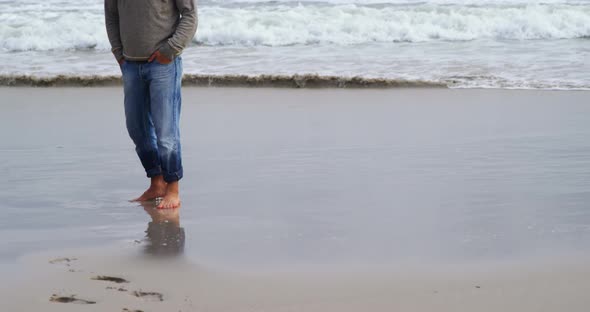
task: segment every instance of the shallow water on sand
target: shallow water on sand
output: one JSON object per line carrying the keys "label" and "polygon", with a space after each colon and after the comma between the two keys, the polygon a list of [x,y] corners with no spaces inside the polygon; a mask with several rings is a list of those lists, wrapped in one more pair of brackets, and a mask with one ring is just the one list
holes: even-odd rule
{"label": "shallow water on sand", "polygon": [[317,265],[396,265],[400,263],[471,263],[573,256],[590,253],[590,158],[589,93],[483,90],[312,90],[185,88],[182,127],[185,176],[182,183],[183,205],[180,211],[180,232],[177,228],[155,229],[164,235],[178,235],[176,240],[155,240],[151,216],[139,205],[125,201],[140,193],[146,182],[124,128],[121,90],[117,88],[37,89],[3,88],[0,118],[0,170],[4,177],[0,182],[0,236],[0,263],[12,263],[19,256],[42,250],[121,243],[149,249],[150,242],[182,252],[184,256],[206,265],[233,268],[263,268]]}

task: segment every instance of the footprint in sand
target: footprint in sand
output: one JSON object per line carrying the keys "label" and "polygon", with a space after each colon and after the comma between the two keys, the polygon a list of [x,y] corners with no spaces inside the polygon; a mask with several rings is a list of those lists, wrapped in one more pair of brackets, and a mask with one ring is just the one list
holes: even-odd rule
{"label": "footprint in sand", "polygon": [[[164,301],[162,293],[154,292],[132,291],[130,295],[150,301]],[[128,283],[130,282],[122,278],[118,277],[100,275],[90,278],[93,280],[107,281],[117,283]],[[127,292],[128,290],[123,287],[118,288],[109,286],[105,289],[115,289],[121,292]]]}
{"label": "footprint in sand", "polygon": [[115,287],[109,286],[105,288],[111,290],[116,290],[120,292],[127,292],[127,289],[123,287]]}
{"label": "footprint in sand", "polygon": [[91,278],[93,280],[107,281],[111,282],[120,283],[128,283],[130,282],[120,277],[104,276],[96,276]]}
{"label": "footprint in sand", "polygon": [[139,298],[145,299],[151,301],[164,301],[163,296],[161,293],[155,292],[149,292],[135,291],[131,294]]}
{"label": "footprint in sand", "polygon": [[71,266],[71,262],[78,260],[77,258],[71,258],[63,257],[61,258],[57,258],[49,261],[50,264],[63,264],[68,267]]}
{"label": "footprint in sand", "polygon": [[61,258],[57,258],[49,261],[49,263],[53,264],[60,263],[67,263],[72,262],[78,259],[76,258],[70,258],[65,257]]}
{"label": "footprint in sand", "polygon": [[83,299],[75,298],[75,294],[67,297],[63,296],[58,296],[57,294],[53,294],[48,301],[52,302],[65,303],[86,304],[96,304],[96,302],[94,301],[87,300]]}

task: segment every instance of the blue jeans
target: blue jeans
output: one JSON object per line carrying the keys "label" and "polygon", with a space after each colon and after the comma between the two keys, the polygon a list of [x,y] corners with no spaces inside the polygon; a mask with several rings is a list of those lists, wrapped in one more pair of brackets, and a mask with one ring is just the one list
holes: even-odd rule
{"label": "blue jeans", "polygon": [[181,105],[181,91],[182,61],[181,57],[176,57],[172,63],[165,65],[156,61],[146,62],[125,61],[121,66],[124,88],[124,102],[127,130],[136,147],[136,152],[149,178],[162,175],[166,182],[179,181],[183,177],[179,124]]}

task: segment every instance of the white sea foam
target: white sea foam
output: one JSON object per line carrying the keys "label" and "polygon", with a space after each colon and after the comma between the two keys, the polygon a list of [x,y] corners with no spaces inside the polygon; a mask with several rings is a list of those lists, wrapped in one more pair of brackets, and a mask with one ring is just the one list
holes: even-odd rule
{"label": "white sea foam", "polygon": [[482,7],[458,6],[442,6],[426,4],[417,6],[387,6],[383,7],[350,5],[324,6],[299,5],[294,7],[286,6],[276,6],[266,7],[254,6],[242,8],[208,7],[203,8],[202,25],[199,31],[198,41],[208,45],[264,45],[273,46],[326,43],[346,45],[379,42],[419,42],[437,40],[462,41],[480,39],[558,39],[590,37],[590,6],[551,5],[504,6]]}
{"label": "white sea foam", "polygon": [[[223,45],[272,46],[326,44],[347,45],[380,42],[420,42],[437,40],[460,41],[483,39],[513,39],[517,40],[585,38],[590,37],[590,5],[570,5],[562,4],[540,5],[493,5],[481,6],[424,4],[416,5],[368,5],[346,4],[342,5],[308,4],[289,5],[281,4],[252,4],[235,6],[219,6],[211,5],[200,7],[200,24],[195,41],[205,45]],[[83,10],[77,5],[73,7],[58,8],[36,4],[3,8],[0,14],[0,49],[5,51],[93,49],[108,50],[109,46],[106,36],[102,6],[94,4]]]}
{"label": "white sea foam", "polygon": [[2,40],[0,47],[5,50],[14,51],[35,50],[39,51],[52,50],[87,49],[96,49],[105,50],[109,49],[108,41],[106,38],[106,32],[104,29],[103,18],[97,15],[86,12],[72,12],[60,14],[58,17],[55,13],[38,13],[34,16],[15,15],[10,18],[6,18],[0,25],[0,37]]}
{"label": "white sea foam", "polygon": [[487,6],[500,5],[522,5],[545,4],[577,4],[586,5],[590,4],[590,0],[203,0],[198,3],[208,5],[221,5],[242,4],[253,3],[257,4],[266,3],[278,3],[282,4],[289,3],[331,4],[333,5],[344,4],[357,4],[361,5],[374,4],[416,5],[424,4],[449,5]]}

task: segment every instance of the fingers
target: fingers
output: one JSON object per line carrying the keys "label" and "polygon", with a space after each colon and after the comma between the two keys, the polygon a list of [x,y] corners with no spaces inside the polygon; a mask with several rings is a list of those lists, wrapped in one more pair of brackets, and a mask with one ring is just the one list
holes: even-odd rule
{"label": "fingers", "polygon": [[157,51],[153,53],[148,60],[148,62],[151,62],[155,60],[159,63],[164,65],[169,64],[173,61],[171,60],[162,54],[158,51]]}
{"label": "fingers", "polygon": [[159,51],[157,51],[153,53],[148,60],[148,62],[151,62],[159,56]]}
{"label": "fingers", "polygon": [[[149,57],[148,62],[151,62],[155,60],[160,63],[163,64],[169,64],[173,61],[164,55],[159,52],[160,51],[156,51]],[[119,64],[119,65],[123,65],[125,62],[125,58],[121,58],[120,60],[117,60]]]}
{"label": "fingers", "polygon": [[160,63],[165,65],[171,63],[171,60],[169,59],[165,56],[159,53],[158,52],[157,61]]}

